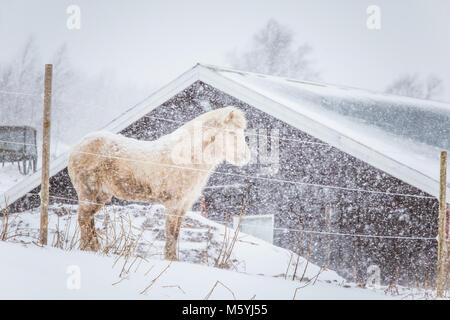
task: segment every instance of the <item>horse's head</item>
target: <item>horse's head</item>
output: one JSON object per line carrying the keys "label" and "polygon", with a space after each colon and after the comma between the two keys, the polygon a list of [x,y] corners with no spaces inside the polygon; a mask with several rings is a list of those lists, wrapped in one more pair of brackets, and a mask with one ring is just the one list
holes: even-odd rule
{"label": "horse's head", "polygon": [[251,155],[250,150],[245,140],[246,119],[243,111],[231,106],[212,111],[205,114],[205,118],[203,124],[204,132],[203,137],[206,144],[205,155],[209,156],[213,154],[217,160],[224,160],[234,165],[242,166],[248,163]]}
{"label": "horse's head", "polygon": [[224,110],[226,115],[224,120],[225,154],[225,160],[230,163],[236,165],[241,166],[246,164],[250,161],[251,153],[249,148],[246,142],[245,137],[246,121],[244,112],[240,110],[233,107],[226,107]]}
{"label": "horse's head", "polygon": [[173,135],[176,145],[172,151],[172,157],[175,163],[190,164],[217,164],[225,160],[232,164],[241,166],[247,164],[250,160],[251,155],[250,150],[245,140],[246,119],[244,113],[240,110],[234,107],[226,107],[220,109],[214,110],[201,115],[175,131]]}

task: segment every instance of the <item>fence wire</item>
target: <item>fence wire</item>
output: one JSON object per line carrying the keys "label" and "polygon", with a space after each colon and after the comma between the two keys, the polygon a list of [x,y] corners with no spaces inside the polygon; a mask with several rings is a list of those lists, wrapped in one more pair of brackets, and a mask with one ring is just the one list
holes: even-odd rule
{"label": "fence wire", "polygon": [[[303,182],[274,178],[247,175],[235,173],[205,170],[191,167],[151,162],[145,160],[141,160],[87,152],[79,151],[83,153],[99,157],[113,158],[128,161],[139,162],[179,169],[206,172],[222,175],[233,176],[250,179],[257,179],[279,183],[284,183],[330,189],[334,189],[347,191],[395,196],[428,199],[436,199],[435,197],[418,195],[413,194],[395,193],[373,190],[337,186]],[[437,237],[413,237],[405,236],[379,235],[330,232],[314,230],[298,229],[274,227],[272,230],[301,232],[324,235],[330,235],[350,237],[375,238],[409,240],[423,240],[428,241],[433,240],[438,241]],[[286,138],[275,136],[280,140],[296,142],[304,144],[308,144],[325,146],[330,148],[334,147],[326,143],[307,141],[298,139]],[[29,96],[38,96],[42,98],[42,94],[38,93],[33,93],[14,91],[0,90],[0,94],[20,95]],[[75,202],[99,205],[103,206],[104,204],[93,202],[57,196],[50,195],[50,198]],[[185,124],[185,122],[161,117],[149,116],[144,116],[141,118],[146,118],[180,124]],[[0,140],[1,143],[35,146],[33,144],[21,143],[10,141]],[[246,133],[247,136],[256,136],[260,137],[273,138],[275,135],[270,135]],[[167,213],[164,215],[174,216],[179,218],[180,216]],[[31,195],[35,196],[40,194],[32,193],[26,193],[26,195]],[[179,209],[177,208],[164,207],[167,209]],[[205,127],[209,129],[214,127]]]}
{"label": "fence wire", "polygon": [[[437,236],[435,237],[419,237],[411,236],[389,235],[374,235],[368,234],[348,233],[344,233],[324,231],[303,229],[285,228],[280,227],[276,227],[272,228],[268,226],[245,226],[252,228],[265,229],[269,228],[275,230],[293,232],[311,233],[312,234],[327,235],[342,236],[349,237],[372,238],[392,239],[407,240],[422,240],[429,241],[431,240],[436,241],[438,240]],[[101,203],[90,201],[64,197],[58,196],[54,196],[50,195],[49,197],[55,199],[88,204],[100,206],[104,206],[106,203]],[[165,212],[165,216],[172,216],[178,218],[184,217],[183,216],[172,214]],[[159,204],[166,209],[172,210],[171,209],[179,210],[179,207],[170,207]],[[26,195],[34,196],[38,196],[40,194],[34,193],[27,193]],[[229,222],[226,220],[214,220],[228,224]],[[156,204],[150,204],[150,208]]]}

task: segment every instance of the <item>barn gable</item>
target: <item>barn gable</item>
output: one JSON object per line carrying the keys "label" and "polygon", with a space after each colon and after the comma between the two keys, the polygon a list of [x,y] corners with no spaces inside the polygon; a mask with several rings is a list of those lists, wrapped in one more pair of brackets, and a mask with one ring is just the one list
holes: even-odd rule
{"label": "barn gable", "polygon": [[[231,214],[239,214],[243,208],[246,214],[275,214],[274,242],[278,245],[298,251],[298,230],[304,229],[302,249],[304,254],[310,250],[313,261],[320,264],[328,264],[348,277],[353,276],[355,265],[357,274],[362,278],[368,266],[363,261],[370,261],[381,266],[387,272],[385,280],[394,278],[407,279],[418,273],[433,276],[434,264],[428,261],[435,261],[436,243],[432,238],[437,232],[437,200],[418,189],[298,129],[203,82],[198,81],[140,119],[121,133],[140,139],[155,139],[161,134],[168,133],[207,110],[233,105],[243,109],[247,115],[248,127],[258,134],[258,147],[271,148],[271,129],[277,129],[279,137],[279,157],[278,170],[266,172],[267,163],[256,162],[241,169],[224,163],[216,169],[203,193],[209,218],[220,221],[228,221]],[[319,233],[308,234],[308,231],[327,231],[326,206],[331,206],[333,211],[329,231],[338,234],[330,239]],[[392,236],[394,239],[343,237],[343,234],[367,234]],[[333,241],[330,250],[332,257],[326,259],[324,249],[327,239]],[[406,237],[427,238],[422,240],[395,239],[399,235]],[[328,188],[323,186],[346,186],[342,189]],[[375,192],[359,192],[362,190]]]}
{"label": "barn gable", "polygon": [[[327,128],[326,124],[283,105],[232,80],[221,78],[220,72],[231,73],[234,77],[237,72],[198,65],[155,93],[143,102],[108,124],[105,129],[143,140],[152,140],[170,132],[203,112],[228,105],[234,105],[246,111],[249,126],[253,131],[258,141],[257,146],[273,150],[272,137],[279,135],[279,163],[257,161],[253,164],[240,169],[226,164],[221,165],[212,176],[204,192],[209,216],[220,221],[226,220],[229,214],[239,213],[244,202],[246,214],[275,213],[275,244],[298,250],[299,229],[303,231],[301,250],[305,254],[309,250],[314,261],[328,265],[349,277],[354,272],[353,266],[358,266],[355,273],[362,275],[367,268],[366,261],[383,266],[387,273],[385,280],[401,276],[406,278],[426,272],[428,277],[433,274],[436,251],[436,241],[428,239],[422,240],[396,239],[395,236],[426,238],[434,237],[437,229],[437,202],[434,197],[438,191],[436,182],[429,172],[420,172],[367,145],[367,140],[361,142],[348,135],[342,135],[335,127]],[[52,165],[50,194],[58,201],[70,201],[76,197],[67,174],[67,154],[59,157]],[[40,177],[39,172],[8,191],[12,198],[12,207],[39,206],[38,194]],[[352,237],[351,234],[367,234],[393,236],[393,239],[385,239]],[[325,257],[323,249],[326,240],[332,238],[331,257]],[[313,231],[326,230],[329,224],[329,231],[340,235],[326,237]],[[332,207],[333,214],[327,223],[324,215],[327,207]],[[264,78],[259,75],[243,73],[236,76]],[[274,166],[278,165],[275,171],[265,170]],[[33,194],[24,195],[25,191]]]}

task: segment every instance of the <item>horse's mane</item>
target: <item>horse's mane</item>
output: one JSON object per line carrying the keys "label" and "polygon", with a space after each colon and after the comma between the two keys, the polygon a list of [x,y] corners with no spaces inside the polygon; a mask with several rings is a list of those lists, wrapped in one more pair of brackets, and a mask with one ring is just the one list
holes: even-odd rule
{"label": "horse's mane", "polygon": [[236,128],[243,129],[245,129],[247,125],[246,119],[245,117],[245,113],[241,110],[237,108],[230,106],[231,107],[222,108],[225,109],[230,110],[229,114],[230,120]]}
{"label": "horse's mane", "polygon": [[201,125],[205,127],[214,127],[219,128],[230,127],[234,127],[240,129],[246,129],[246,120],[244,112],[237,108],[232,106],[226,107],[207,112],[188,122],[180,128],[187,129],[195,125]]}

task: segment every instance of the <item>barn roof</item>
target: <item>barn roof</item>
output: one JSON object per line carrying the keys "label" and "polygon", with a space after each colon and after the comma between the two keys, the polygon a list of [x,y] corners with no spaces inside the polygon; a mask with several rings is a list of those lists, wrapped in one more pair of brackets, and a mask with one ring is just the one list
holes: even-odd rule
{"label": "barn roof", "polygon": [[[102,128],[112,132],[119,132],[198,80],[210,85],[343,151],[435,197],[439,197],[439,155],[441,150],[450,150],[450,104],[445,103],[378,93],[352,88],[297,80],[233,70],[209,65],[198,64],[165,86],[155,92],[139,104],[131,108]],[[38,171],[10,188],[0,198],[12,203],[40,184],[41,173]],[[52,176],[67,166],[68,151],[53,161],[50,170]],[[447,201],[450,202],[450,182],[447,186]]]}

